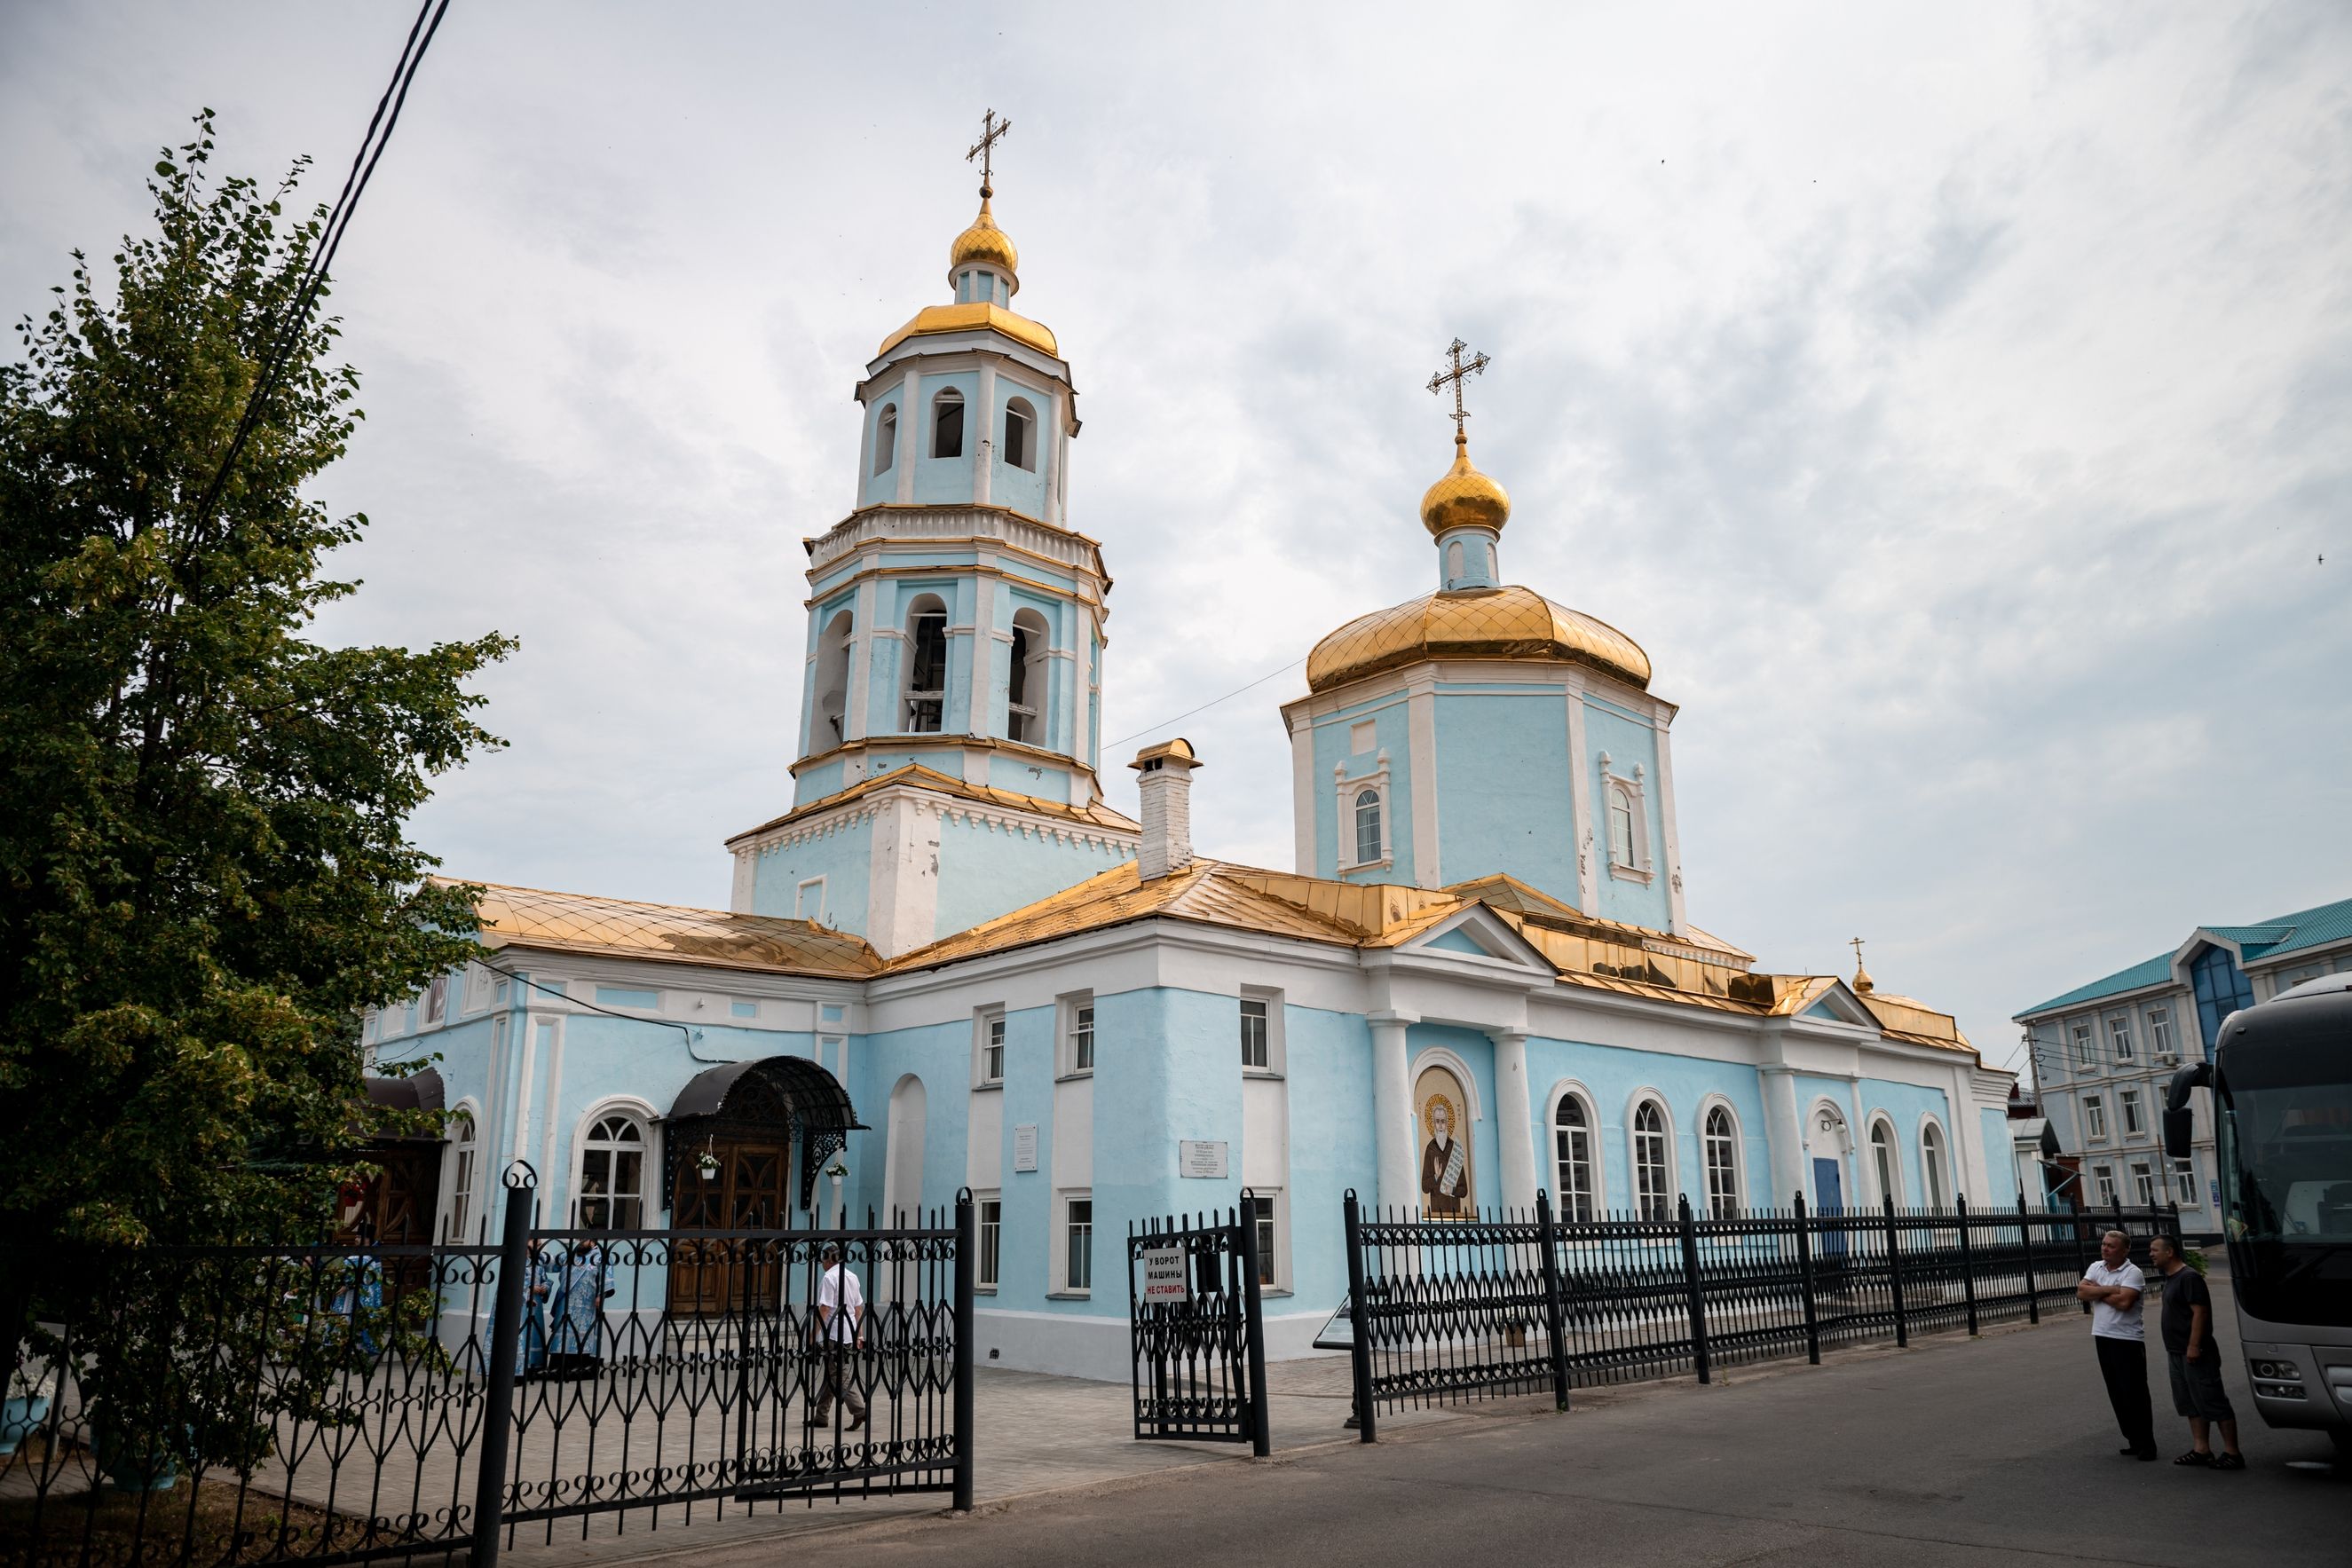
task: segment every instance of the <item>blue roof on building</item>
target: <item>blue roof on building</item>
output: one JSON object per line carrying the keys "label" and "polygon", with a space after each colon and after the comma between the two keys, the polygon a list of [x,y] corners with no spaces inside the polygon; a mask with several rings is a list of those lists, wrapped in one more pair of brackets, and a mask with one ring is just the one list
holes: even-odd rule
{"label": "blue roof on building", "polygon": [[[2237,944],[2246,959],[2273,959],[2301,950],[2352,937],[2352,897],[2247,925],[2200,925],[2196,929]],[[2171,977],[2172,955],[2169,951],[2061,994],[2013,1015],[2017,1019],[2164,983]]]}

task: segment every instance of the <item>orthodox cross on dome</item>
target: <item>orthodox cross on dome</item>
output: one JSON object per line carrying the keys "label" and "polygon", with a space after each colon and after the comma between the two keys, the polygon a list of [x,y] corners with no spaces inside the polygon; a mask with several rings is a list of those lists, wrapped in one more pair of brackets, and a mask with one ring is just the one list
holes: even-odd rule
{"label": "orthodox cross on dome", "polygon": [[1867,973],[1863,961],[1864,940],[1858,936],[1850,940],[1849,944],[1856,952],[1856,968],[1852,988],[1859,993],[1869,994],[1874,989],[1874,984]]}
{"label": "orthodox cross on dome", "polygon": [[999,120],[992,108],[985,111],[983,119],[983,133],[980,141],[967,152],[967,162],[977,160],[982,163],[982,183],[980,193],[985,200],[992,195],[992,146],[1011,130],[1010,120]]}
{"label": "orthodox cross on dome", "polygon": [[1468,346],[1457,337],[1447,350],[1451,368],[1433,374],[1426,389],[1438,395],[1449,382],[1453,388],[1454,408],[1451,417],[1456,424],[1458,444],[1467,441],[1463,423],[1469,415],[1464,404],[1464,383],[1467,377],[1482,372],[1491,361],[1483,351],[1465,361],[1464,357]]}

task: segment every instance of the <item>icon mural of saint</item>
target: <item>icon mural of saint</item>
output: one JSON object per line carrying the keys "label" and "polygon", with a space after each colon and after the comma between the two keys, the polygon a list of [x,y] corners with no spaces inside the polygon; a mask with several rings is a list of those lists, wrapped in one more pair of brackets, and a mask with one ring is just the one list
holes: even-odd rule
{"label": "icon mural of saint", "polygon": [[1431,1066],[1419,1074],[1414,1102],[1423,1136],[1419,1185],[1424,1212],[1432,1218],[1464,1218],[1475,1211],[1475,1194],[1465,1114],[1466,1095],[1454,1074],[1444,1067]]}

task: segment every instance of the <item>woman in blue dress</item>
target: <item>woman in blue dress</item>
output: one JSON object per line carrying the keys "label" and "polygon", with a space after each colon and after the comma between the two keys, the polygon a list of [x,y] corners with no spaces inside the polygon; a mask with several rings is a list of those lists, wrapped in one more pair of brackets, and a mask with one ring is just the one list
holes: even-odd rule
{"label": "woman in blue dress", "polygon": [[611,1293],[604,1251],[593,1239],[575,1239],[556,1265],[560,1279],[549,1307],[551,1375],[583,1378],[594,1376],[602,1354],[603,1302]]}

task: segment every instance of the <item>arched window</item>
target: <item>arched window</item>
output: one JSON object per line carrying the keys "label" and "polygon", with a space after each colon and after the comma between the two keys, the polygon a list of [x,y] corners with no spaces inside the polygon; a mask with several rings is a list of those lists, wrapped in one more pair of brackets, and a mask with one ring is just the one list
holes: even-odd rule
{"label": "arched window", "polygon": [[1003,460],[1010,466],[1026,471],[1034,471],[1036,465],[1035,413],[1032,405],[1024,399],[1015,397],[1009,402],[1005,410],[1003,451]]}
{"label": "arched window", "polygon": [[1921,1152],[1927,1206],[1939,1211],[1947,1207],[1948,1200],[1948,1169],[1943,1134],[1936,1124],[1930,1122],[1922,1129]]}
{"label": "arched window", "polygon": [[1711,1214],[1717,1218],[1735,1218],[1739,1208],[1738,1176],[1738,1159],[1737,1129],[1729,1110],[1719,1104],[1708,1109],[1702,1129],[1708,1201]]}
{"label": "arched window", "polygon": [[1662,1219],[1670,1217],[1671,1204],[1667,1132],[1663,1110],[1655,1100],[1645,1100],[1636,1108],[1633,1129],[1633,1151],[1638,1213],[1645,1219]]}
{"label": "arched window", "polygon": [[1008,686],[1007,736],[1015,741],[1034,745],[1043,744],[1045,703],[1047,683],[1045,666],[1051,637],[1044,617],[1035,611],[1024,608],[1014,614]]}
{"label": "arched window", "polygon": [[1465,558],[1463,543],[1457,539],[1449,543],[1446,548],[1445,574],[1448,586],[1459,582],[1464,576]]}
{"label": "arched window", "polygon": [[576,1202],[577,1225],[583,1228],[641,1228],[646,1137],[635,1117],[618,1113],[602,1117],[590,1128],[582,1145]]}
{"label": "arched window", "polygon": [[1480,545],[1483,566],[1483,574],[1487,580],[1491,582],[1496,575],[1495,548],[1491,541]]}
{"label": "arched window", "polygon": [[948,663],[945,605],[937,594],[919,594],[909,605],[907,624],[904,729],[915,733],[936,733],[941,730]]}
{"label": "arched window", "polygon": [[895,404],[885,404],[877,420],[872,473],[877,475],[887,472],[894,464],[898,425],[898,412]]}
{"label": "arched window", "polygon": [[1588,1221],[1594,1218],[1595,1204],[1591,1113],[1582,1100],[1572,1092],[1561,1096],[1555,1115],[1555,1135],[1559,1213],[1560,1219]]}
{"label": "arched window", "polygon": [[1874,1171],[1877,1177],[1881,1198],[1900,1204],[1902,1197],[1898,1166],[1892,1126],[1883,1119],[1873,1124],[1870,1138]]}
{"label": "arched window", "polygon": [[1633,801],[1630,791],[1613,783],[1609,789],[1608,821],[1611,864],[1635,869],[1635,820]]}
{"label": "arched window", "polygon": [[1356,861],[1360,865],[1376,862],[1382,858],[1382,831],[1381,797],[1378,789],[1367,789],[1357,793],[1354,803]]}
{"label": "arched window", "polygon": [[845,723],[849,658],[855,622],[851,612],[844,610],[833,618],[821,636],[818,651],[815,683],[817,719],[809,741],[811,752],[827,750],[846,740]]}
{"label": "arched window", "polygon": [[932,406],[933,434],[930,455],[935,458],[955,458],[962,455],[964,420],[964,403],[961,392],[949,387],[936,395]]}
{"label": "arched window", "polygon": [[450,1117],[447,1125],[449,1179],[446,1215],[444,1229],[445,1240],[451,1244],[467,1244],[476,1240],[478,1155],[476,1123],[471,1112],[461,1110]]}

